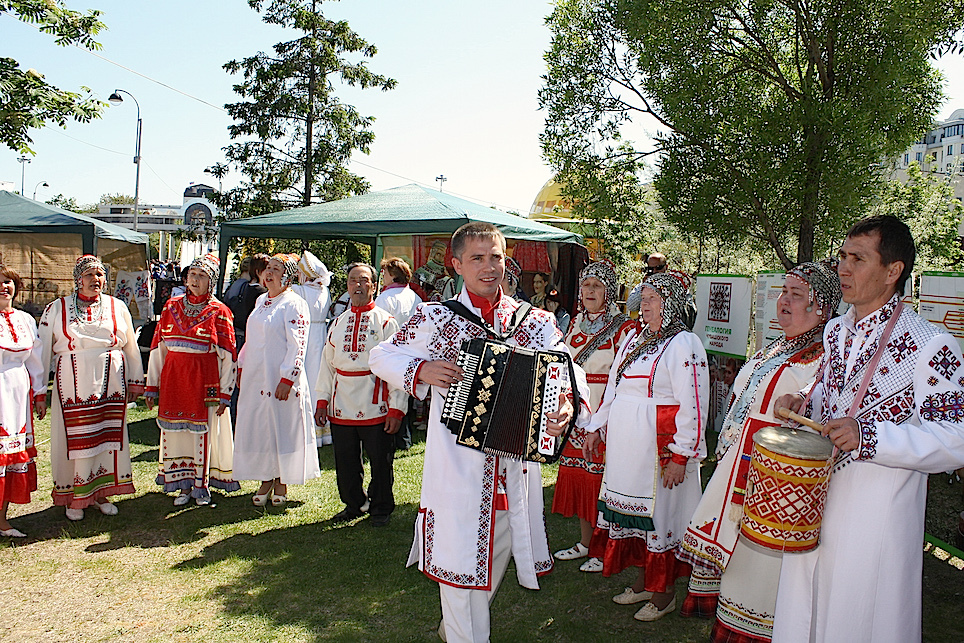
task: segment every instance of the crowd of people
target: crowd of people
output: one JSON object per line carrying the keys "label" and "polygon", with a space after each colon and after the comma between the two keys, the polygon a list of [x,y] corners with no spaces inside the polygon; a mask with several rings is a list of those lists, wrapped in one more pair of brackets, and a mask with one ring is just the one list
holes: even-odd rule
{"label": "crowd of people", "polygon": [[[454,233],[448,250],[462,289],[446,270],[446,244],[433,246],[427,264],[415,271],[399,257],[348,265],[344,311],[331,319],[330,272],[312,253],[251,256],[221,302],[213,294],[221,274],[216,256],[201,256],[186,268],[184,294],[168,300],[155,328],[145,374],[130,315],[123,303],[106,294],[107,267],[87,254],[74,267],[75,292],[48,305],[39,322],[12,305],[23,284],[14,268],[0,265],[0,537],[25,537],[7,519],[8,503],[28,503],[37,483],[32,416],[45,417],[49,371],[53,500],[71,520],[82,520],[87,509],[114,516],[113,496],[134,493],[126,423],[127,404],[143,393],[149,409],[156,406],[161,445],[156,482],[179,506],[211,503],[211,490],[238,491],[242,480],[259,481],[253,505],[284,507],[289,487],[320,476],[317,446],[333,444],[341,522],[370,514],[373,527],[388,525],[394,509],[393,457],[409,444],[417,406],[430,400],[421,496],[409,561],[439,585],[443,641],[488,641],[490,605],[512,557],[520,585],[534,590],[555,561],[580,561],[580,571],[608,576],[636,567],[634,582],[611,599],[619,605],[635,605],[638,621],[655,621],[677,609],[676,582],[689,577],[680,616],[712,618],[713,641],[919,641],[925,474],[964,466],[964,357],[955,339],[930,325],[900,301],[917,253],[909,229],[894,217],[872,217],[853,225],[835,260],[803,263],[788,271],[776,308],[782,335],[727,377],[712,378],[703,343],[692,331],[695,310],[688,276],[669,269],[663,255],[651,254],[646,276],[629,297],[639,316],[635,321],[616,307],[620,279],[608,261],[591,263],[579,274],[577,308],[571,322],[547,273],[533,274],[531,293],[522,292],[522,268],[507,255],[505,237],[491,224],[469,223]],[[557,409],[545,415],[546,430],[556,437],[575,424],[562,450],[551,512],[579,520],[578,539],[570,548],[549,552],[539,465],[463,447],[440,420],[446,392],[465,375],[455,361],[464,340],[489,336],[518,347],[571,354],[577,378],[563,387]],[[819,546],[799,554],[763,547],[740,534],[755,434],[784,422],[775,412],[782,407],[812,418],[835,447]],[[707,482],[699,477],[714,406],[721,406],[716,470]],[[364,485],[363,453],[371,463],[371,483]],[[726,400],[715,400],[717,380],[727,384]],[[840,299],[852,307],[838,318]]]}

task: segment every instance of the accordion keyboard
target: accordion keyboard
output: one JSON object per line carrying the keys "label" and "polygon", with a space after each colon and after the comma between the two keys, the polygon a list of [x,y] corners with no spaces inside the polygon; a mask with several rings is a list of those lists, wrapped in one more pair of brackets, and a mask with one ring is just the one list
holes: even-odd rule
{"label": "accordion keyboard", "polygon": [[478,371],[481,355],[474,355],[467,352],[460,352],[456,361],[456,365],[463,369],[463,379],[449,387],[455,390],[447,395],[441,414],[442,423],[450,419],[460,421],[464,418],[473,382]]}

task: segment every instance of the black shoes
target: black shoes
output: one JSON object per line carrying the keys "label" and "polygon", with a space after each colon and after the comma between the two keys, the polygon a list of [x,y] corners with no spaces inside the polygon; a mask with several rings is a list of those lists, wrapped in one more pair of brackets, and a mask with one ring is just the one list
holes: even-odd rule
{"label": "black shoes", "polygon": [[377,528],[386,526],[390,523],[391,516],[390,514],[386,515],[382,515],[372,516],[371,521],[371,526]]}
{"label": "black shoes", "polygon": [[340,512],[334,515],[331,520],[336,523],[347,522],[355,519],[359,517],[364,514],[352,511],[346,508]]}

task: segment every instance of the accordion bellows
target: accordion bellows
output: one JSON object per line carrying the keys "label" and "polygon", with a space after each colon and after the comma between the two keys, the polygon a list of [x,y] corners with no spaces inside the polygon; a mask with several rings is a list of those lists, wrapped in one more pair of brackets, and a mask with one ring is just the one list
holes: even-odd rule
{"label": "accordion bellows", "polygon": [[458,444],[494,455],[543,463],[552,463],[558,459],[575,423],[575,413],[564,433],[555,437],[547,435],[545,414],[558,410],[560,393],[572,391],[574,408],[579,408],[578,390],[573,386],[575,375],[570,356],[565,352],[529,350],[490,339],[474,339],[463,342],[456,362],[463,370],[463,380],[449,387],[440,419],[455,436]]}

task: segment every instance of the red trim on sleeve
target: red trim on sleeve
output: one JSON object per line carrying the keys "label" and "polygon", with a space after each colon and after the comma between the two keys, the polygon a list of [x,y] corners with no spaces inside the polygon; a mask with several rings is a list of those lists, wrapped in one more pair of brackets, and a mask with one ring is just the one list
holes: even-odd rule
{"label": "red trim on sleeve", "polygon": [[402,419],[406,413],[402,411],[397,409],[389,409],[387,417],[391,419]]}
{"label": "red trim on sleeve", "polygon": [[292,380],[285,378],[281,378],[280,382],[288,385],[289,386],[293,386],[294,382]]}
{"label": "red trim on sleeve", "polygon": [[689,459],[685,456],[678,454],[674,453],[670,458],[671,462],[685,466]]}
{"label": "red trim on sleeve", "polygon": [[325,411],[327,414],[327,409],[329,404],[329,400],[319,400],[316,405],[316,411]]}

